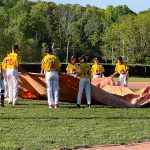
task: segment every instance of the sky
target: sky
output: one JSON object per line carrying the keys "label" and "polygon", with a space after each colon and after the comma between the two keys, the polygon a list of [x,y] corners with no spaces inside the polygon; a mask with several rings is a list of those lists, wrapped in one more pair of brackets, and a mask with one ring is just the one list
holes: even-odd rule
{"label": "sky", "polygon": [[77,3],[83,6],[87,6],[85,5],[89,4],[93,6],[96,6],[104,9],[109,5],[117,6],[120,5],[126,5],[132,10],[135,12],[137,12],[137,13],[141,11],[148,10],[146,9],[150,8],[150,0],[42,0],[45,1],[51,1],[59,4],[60,3],[66,4],[67,3],[73,4],[77,4]]}

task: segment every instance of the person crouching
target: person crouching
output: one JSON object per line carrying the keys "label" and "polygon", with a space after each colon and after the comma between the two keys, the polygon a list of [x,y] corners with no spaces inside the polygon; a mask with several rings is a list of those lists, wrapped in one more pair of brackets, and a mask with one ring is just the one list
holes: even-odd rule
{"label": "person crouching", "polygon": [[124,87],[127,87],[128,85],[128,73],[129,69],[125,62],[124,62],[122,57],[120,55],[118,58],[118,63],[116,65],[115,69],[115,73],[109,77],[113,78],[115,75],[119,74],[119,80],[118,78],[117,86],[121,86],[123,84]]}

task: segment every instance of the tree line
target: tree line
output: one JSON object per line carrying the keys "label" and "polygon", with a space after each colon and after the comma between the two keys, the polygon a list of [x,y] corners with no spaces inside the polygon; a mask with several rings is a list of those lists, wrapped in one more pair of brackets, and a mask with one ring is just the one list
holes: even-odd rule
{"label": "tree line", "polygon": [[39,1],[35,2],[27,0],[0,0],[0,48],[1,60],[5,54],[6,55],[7,51],[10,50],[12,44],[18,44],[20,47],[20,53],[23,62],[40,62],[44,54],[44,47],[47,45],[53,45],[54,53],[58,55],[58,56],[62,62],[66,62],[67,57],[67,49],[68,51],[68,58],[72,55],[80,56],[81,54],[86,53],[91,56],[91,62],[93,57],[97,56],[101,58],[101,62],[108,63],[115,63],[116,57],[120,55],[124,57],[127,62],[131,63],[150,64],[150,18],[150,9],[139,13],[138,14],[134,12],[125,5],[121,6],[114,7],[110,5],[104,10],[100,8],[88,5],[84,7],[78,4],[73,5],[71,4],[56,4],[52,2],[47,2]]}

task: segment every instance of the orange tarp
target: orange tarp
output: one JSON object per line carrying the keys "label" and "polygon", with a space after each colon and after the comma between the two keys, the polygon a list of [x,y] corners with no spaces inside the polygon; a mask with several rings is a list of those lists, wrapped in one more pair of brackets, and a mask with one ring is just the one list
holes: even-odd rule
{"label": "orange tarp", "polygon": [[[139,107],[149,103],[150,101],[150,86],[136,92],[131,91],[129,88],[115,86],[115,82],[110,78],[100,78],[98,79],[93,79],[91,80],[92,94],[92,103],[95,104],[104,104],[109,105],[115,107]],[[40,74],[21,74],[23,73],[19,74],[19,97],[23,98],[34,99],[47,99],[46,93],[45,76]],[[68,75],[64,73],[60,74],[59,84],[60,88],[59,91],[60,97],[60,101],[71,102],[76,102],[78,90],[79,79]],[[85,94],[83,94],[82,101],[84,104],[86,101]]]}

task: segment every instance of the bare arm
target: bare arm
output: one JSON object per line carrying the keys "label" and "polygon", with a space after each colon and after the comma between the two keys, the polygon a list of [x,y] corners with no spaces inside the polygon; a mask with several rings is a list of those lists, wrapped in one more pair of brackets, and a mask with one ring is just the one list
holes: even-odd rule
{"label": "bare arm", "polygon": [[110,76],[112,78],[119,73],[117,72],[116,72]]}

